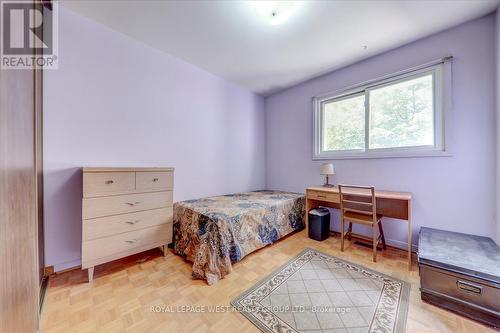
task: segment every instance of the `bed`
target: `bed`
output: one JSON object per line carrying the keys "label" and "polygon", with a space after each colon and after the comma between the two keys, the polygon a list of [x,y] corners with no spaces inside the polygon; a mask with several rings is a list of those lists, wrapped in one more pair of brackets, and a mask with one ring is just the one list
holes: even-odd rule
{"label": "bed", "polygon": [[258,191],[232,194],[178,202],[174,204],[174,252],[192,263],[192,278],[206,280],[210,286],[215,283],[231,272],[232,265],[254,251],[272,243],[293,232],[304,228],[305,200],[303,194],[279,191],[264,190]]}

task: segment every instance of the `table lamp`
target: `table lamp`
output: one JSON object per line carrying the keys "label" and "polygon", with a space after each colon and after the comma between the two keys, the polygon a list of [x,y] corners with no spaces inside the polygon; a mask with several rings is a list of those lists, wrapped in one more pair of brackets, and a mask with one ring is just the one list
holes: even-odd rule
{"label": "table lamp", "polygon": [[326,176],[326,181],[324,185],[322,186],[327,187],[332,187],[335,185],[329,184],[329,176],[331,176],[335,174],[333,164],[329,163],[323,163],[321,166],[320,170],[320,174]]}

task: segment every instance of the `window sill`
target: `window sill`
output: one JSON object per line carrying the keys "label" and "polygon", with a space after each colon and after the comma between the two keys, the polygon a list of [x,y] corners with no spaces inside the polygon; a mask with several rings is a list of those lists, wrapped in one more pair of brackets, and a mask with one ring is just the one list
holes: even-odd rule
{"label": "window sill", "polygon": [[390,152],[386,151],[382,152],[367,152],[335,153],[328,154],[314,155],[311,160],[334,160],[357,159],[375,159],[398,158],[411,158],[434,157],[450,157],[453,155],[448,152],[440,150],[432,150],[430,151],[408,151]]}

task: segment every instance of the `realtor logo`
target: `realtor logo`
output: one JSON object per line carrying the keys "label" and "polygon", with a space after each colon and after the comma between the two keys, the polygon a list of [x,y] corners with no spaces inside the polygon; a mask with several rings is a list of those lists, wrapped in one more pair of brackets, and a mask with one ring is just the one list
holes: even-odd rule
{"label": "realtor logo", "polygon": [[37,1],[20,1],[2,0],[1,5],[1,69],[56,69],[58,65],[57,57],[58,45],[58,5],[57,1],[35,0]]}

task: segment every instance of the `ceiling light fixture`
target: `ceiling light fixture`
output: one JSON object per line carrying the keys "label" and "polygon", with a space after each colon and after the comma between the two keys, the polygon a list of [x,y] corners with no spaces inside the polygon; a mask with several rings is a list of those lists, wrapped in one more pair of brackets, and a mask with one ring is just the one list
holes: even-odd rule
{"label": "ceiling light fixture", "polygon": [[301,1],[247,1],[257,12],[262,18],[272,25],[277,25],[282,23],[287,20],[295,9],[297,8]]}

